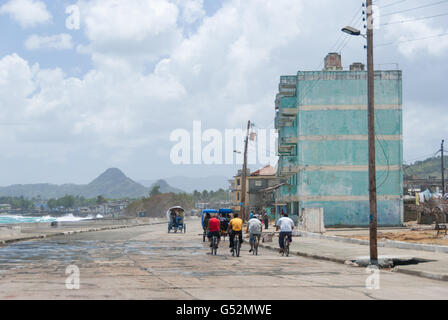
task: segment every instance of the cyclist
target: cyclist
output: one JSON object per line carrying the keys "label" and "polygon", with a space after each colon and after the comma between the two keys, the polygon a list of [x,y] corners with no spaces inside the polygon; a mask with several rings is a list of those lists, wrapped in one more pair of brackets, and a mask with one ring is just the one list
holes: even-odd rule
{"label": "cyclist", "polygon": [[289,218],[287,213],[283,212],[283,209],[282,212],[283,217],[278,220],[276,224],[276,231],[280,230],[279,239],[280,253],[283,253],[284,249],[284,239],[287,235],[289,242],[292,242],[292,231],[294,228],[294,224],[293,220]]}
{"label": "cyclist", "polygon": [[234,253],[233,252],[234,239],[235,235],[238,235],[239,239],[239,243],[242,244],[243,240],[242,233],[243,220],[238,217],[238,213],[234,213],[234,218],[230,220],[227,230],[228,234],[230,230],[229,238],[229,242],[230,252]]}
{"label": "cyclist", "polygon": [[210,246],[211,248],[212,246],[212,240],[213,236],[216,236],[218,241],[217,244],[219,247],[220,237],[220,221],[217,217],[217,214],[212,214],[209,220],[208,221],[207,232],[208,230],[207,236],[209,240]]}
{"label": "cyclist", "polygon": [[251,249],[250,247],[249,253],[253,252],[255,240],[255,236],[258,236],[258,246],[259,244],[262,231],[262,223],[256,216],[248,221],[248,224],[246,229],[246,233],[250,231],[250,243]]}

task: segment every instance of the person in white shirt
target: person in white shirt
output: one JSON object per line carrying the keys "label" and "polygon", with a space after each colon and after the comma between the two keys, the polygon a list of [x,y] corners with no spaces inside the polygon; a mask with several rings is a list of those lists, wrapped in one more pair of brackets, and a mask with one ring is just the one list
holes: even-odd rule
{"label": "person in white shirt", "polygon": [[287,235],[289,242],[292,242],[292,231],[294,228],[294,223],[292,219],[288,217],[288,213],[282,213],[283,217],[278,220],[276,224],[276,231],[280,230],[279,239],[280,252],[281,254],[284,250],[284,239]]}
{"label": "person in white shirt", "polygon": [[262,231],[262,224],[260,220],[256,217],[252,217],[248,222],[246,233],[250,231],[250,244],[251,248],[249,251],[250,254],[253,251],[255,239],[255,236],[258,236],[258,246],[259,244],[259,243]]}

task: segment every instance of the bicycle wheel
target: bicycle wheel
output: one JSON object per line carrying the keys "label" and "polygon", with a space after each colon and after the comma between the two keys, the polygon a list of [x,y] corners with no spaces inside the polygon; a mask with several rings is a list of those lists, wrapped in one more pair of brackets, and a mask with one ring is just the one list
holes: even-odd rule
{"label": "bicycle wheel", "polygon": [[215,237],[213,236],[211,243],[211,255],[214,255],[215,253]]}
{"label": "bicycle wheel", "polygon": [[234,250],[236,254],[237,257],[239,257],[240,253],[240,247],[239,238],[236,237],[235,241],[234,242]]}
{"label": "bicycle wheel", "polygon": [[255,236],[254,239],[254,246],[253,255],[258,255],[258,236]]}
{"label": "bicycle wheel", "polygon": [[288,258],[289,254],[289,239],[287,235],[284,239],[284,253]]}

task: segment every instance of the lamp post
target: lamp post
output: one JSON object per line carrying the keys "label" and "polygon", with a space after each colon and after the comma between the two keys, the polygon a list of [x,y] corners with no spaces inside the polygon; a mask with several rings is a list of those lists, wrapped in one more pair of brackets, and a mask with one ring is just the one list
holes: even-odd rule
{"label": "lamp post", "polygon": [[369,153],[368,157],[369,161],[369,208],[370,246],[370,256],[371,264],[378,265],[377,234],[377,205],[376,182],[375,144],[374,96],[374,74],[373,51],[373,23],[372,0],[367,0],[367,34],[365,35],[361,34],[361,31],[349,26],[342,29],[343,32],[355,36],[363,36],[367,41],[367,55],[368,85],[368,143]]}

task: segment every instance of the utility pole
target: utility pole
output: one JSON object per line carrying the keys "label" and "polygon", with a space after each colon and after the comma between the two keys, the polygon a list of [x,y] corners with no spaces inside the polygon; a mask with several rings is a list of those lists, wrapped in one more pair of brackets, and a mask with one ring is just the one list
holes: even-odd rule
{"label": "utility pole", "polygon": [[242,178],[242,182],[241,193],[242,191],[241,200],[242,205],[241,208],[241,219],[246,222],[246,189],[247,169],[247,160],[248,142],[250,126],[250,119],[248,122],[246,137],[245,142],[244,156],[243,167]]}
{"label": "utility pole", "polygon": [[369,162],[369,206],[370,212],[369,216],[370,226],[370,256],[371,264],[378,265],[377,234],[377,205],[376,182],[375,135],[374,99],[374,72],[373,49],[373,17],[372,0],[367,0],[366,6],[367,18],[367,53],[368,75],[368,144],[369,150],[368,154]]}
{"label": "utility pole", "polygon": [[444,140],[442,140],[441,147],[441,170],[442,188],[442,197],[445,193],[445,189],[444,176]]}

